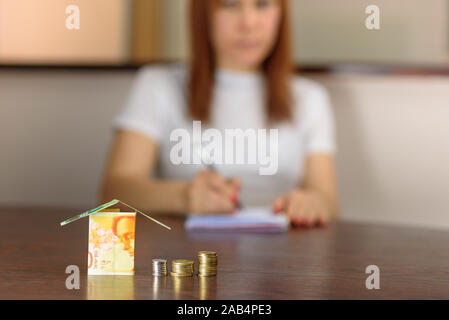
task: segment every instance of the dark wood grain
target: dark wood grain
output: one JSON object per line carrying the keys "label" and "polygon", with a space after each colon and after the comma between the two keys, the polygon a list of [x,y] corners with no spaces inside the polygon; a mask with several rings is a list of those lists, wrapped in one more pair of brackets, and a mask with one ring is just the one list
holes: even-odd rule
{"label": "dark wood grain", "polygon": [[[428,230],[416,228],[391,227],[340,222],[334,223],[325,229],[307,230],[292,230],[286,234],[210,233],[185,233],[182,219],[160,218],[173,227],[172,231],[166,230],[138,215],[136,229],[136,276],[87,276],[88,219],[84,219],[61,228],[59,222],[77,213],[73,210],[15,209],[0,209],[0,299],[331,299],[449,299],[449,232]],[[178,279],[169,277],[156,279],[151,274],[151,258],[162,257],[169,259],[182,258],[195,259],[198,250],[213,250],[219,254],[219,271],[216,277],[202,279],[198,277]],[[65,289],[65,268],[69,265],[79,265],[81,270],[81,287],[78,291]],[[380,290],[366,290],[365,285],[365,267],[372,264],[379,266],[381,273]]]}

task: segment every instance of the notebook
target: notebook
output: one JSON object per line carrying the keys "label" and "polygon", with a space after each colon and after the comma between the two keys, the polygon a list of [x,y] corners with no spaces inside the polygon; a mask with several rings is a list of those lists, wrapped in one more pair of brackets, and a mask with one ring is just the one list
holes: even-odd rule
{"label": "notebook", "polygon": [[289,224],[288,218],[283,214],[274,214],[271,208],[246,208],[235,213],[231,214],[189,215],[185,223],[185,228],[190,231],[240,231],[263,232],[284,232],[288,230]]}

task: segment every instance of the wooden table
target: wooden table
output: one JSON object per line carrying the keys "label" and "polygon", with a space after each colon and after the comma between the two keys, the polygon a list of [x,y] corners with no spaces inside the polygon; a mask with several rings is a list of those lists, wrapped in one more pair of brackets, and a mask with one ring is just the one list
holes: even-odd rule
{"label": "wooden table", "polygon": [[[136,276],[87,276],[88,219],[84,219],[61,228],[59,222],[77,213],[75,210],[15,209],[0,209],[0,299],[388,299],[449,299],[449,232],[410,228],[380,226],[342,222],[333,223],[325,229],[307,230],[292,230],[285,234],[211,233],[186,233],[183,228],[183,220],[174,218],[160,218],[174,229],[170,232],[138,215],[136,229]],[[151,275],[151,259],[161,257],[169,259],[182,258],[195,259],[198,250],[212,250],[217,252],[219,257],[219,272],[215,278],[156,278]],[[79,265],[81,272],[81,289],[68,291],[65,286],[66,277],[65,270],[68,265]],[[380,290],[367,290],[365,286],[365,267],[374,264],[380,268]]]}

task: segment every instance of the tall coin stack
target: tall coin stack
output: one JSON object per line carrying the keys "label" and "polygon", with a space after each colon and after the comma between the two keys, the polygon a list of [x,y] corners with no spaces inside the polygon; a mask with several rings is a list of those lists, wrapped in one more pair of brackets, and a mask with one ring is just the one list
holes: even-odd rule
{"label": "tall coin stack", "polygon": [[198,254],[199,265],[198,270],[198,275],[201,276],[215,276],[217,272],[217,263],[218,261],[216,252],[208,251],[199,251]]}
{"label": "tall coin stack", "polygon": [[153,276],[166,276],[167,274],[167,265],[166,267],[167,260],[163,259],[154,259],[152,260],[153,272]]}
{"label": "tall coin stack", "polygon": [[172,267],[170,275],[172,276],[181,277],[188,277],[193,276],[194,268],[194,261],[190,260],[178,259],[172,261]]}

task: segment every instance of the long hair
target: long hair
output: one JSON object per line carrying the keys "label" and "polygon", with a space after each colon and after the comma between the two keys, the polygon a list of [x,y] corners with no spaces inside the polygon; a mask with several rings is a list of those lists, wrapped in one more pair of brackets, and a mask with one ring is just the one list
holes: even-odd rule
{"label": "long hair", "polygon": [[[210,112],[214,83],[214,75],[216,67],[215,56],[210,33],[212,25],[212,14],[215,4],[215,0],[191,0],[190,7],[190,31],[191,35],[190,56],[190,76],[187,97],[189,111],[192,118],[206,122],[210,121]],[[277,39],[271,52],[262,64],[263,73],[265,77],[266,89],[265,106],[268,122],[275,122],[292,119],[291,102],[291,95],[289,82],[293,69],[292,65],[291,50],[290,27],[288,15],[287,0],[278,0],[281,8],[281,19]]]}

